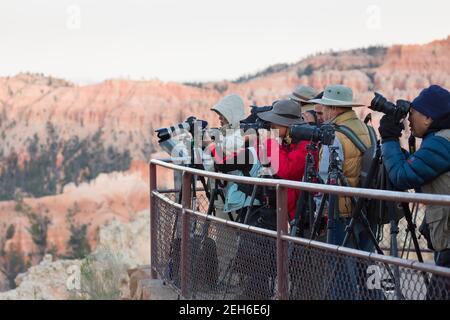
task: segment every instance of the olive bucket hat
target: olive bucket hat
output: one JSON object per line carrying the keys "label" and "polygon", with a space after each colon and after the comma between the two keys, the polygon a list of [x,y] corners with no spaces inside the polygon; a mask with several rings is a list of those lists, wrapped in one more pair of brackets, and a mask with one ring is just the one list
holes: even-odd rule
{"label": "olive bucket hat", "polygon": [[322,98],[309,100],[308,103],[319,104],[327,106],[346,107],[360,107],[365,105],[354,102],[353,97],[353,93],[351,88],[341,85],[330,85],[325,88]]}
{"label": "olive bucket hat", "polygon": [[262,112],[257,114],[259,118],[265,121],[279,125],[288,127],[295,124],[303,124],[305,123],[301,116],[300,108],[296,102],[292,100],[280,100],[274,103],[272,110],[266,112]]}

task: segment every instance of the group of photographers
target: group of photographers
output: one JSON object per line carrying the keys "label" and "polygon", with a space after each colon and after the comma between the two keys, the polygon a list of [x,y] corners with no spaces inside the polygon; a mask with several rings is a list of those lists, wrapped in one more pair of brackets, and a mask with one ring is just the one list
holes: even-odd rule
{"label": "group of photographers", "polygon": [[[221,125],[221,139],[212,139],[205,150],[211,154],[214,170],[242,176],[275,178],[298,181],[330,183],[330,170],[336,170],[341,180],[335,184],[361,187],[361,181],[364,150],[378,145],[373,129],[358,117],[354,109],[364,105],[354,101],[352,89],[342,85],[329,85],[320,93],[307,86],[298,86],[287,99],[275,101],[271,106],[252,109],[251,115],[246,118],[243,100],[235,94],[224,97],[211,110],[218,115]],[[435,84],[423,90],[411,103],[400,99],[395,106],[377,94],[369,108],[385,113],[378,129],[381,140],[381,154],[386,174],[393,189],[398,190],[414,189],[418,192],[450,195],[450,92]],[[222,211],[229,218],[260,227],[276,230],[276,208],[274,191],[229,182],[219,186],[224,192]],[[450,267],[450,207],[428,205],[426,209],[424,222],[420,228],[429,245],[435,252],[435,261],[438,266]],[[355,208],[355,200],[349,197],[339,197],[333,206],[331,198],[327,199],[322,219],[328,223],[325,239],[329,244],[342,245]],[[352,241],[346,241],[345,246],[372,252],[375,248],[370,233],[377,234],[377,225],[371,221],[369,231],[360,224],[354,224]],[[302,201],[307,202],[298,189],[288,189],[288,211],[291,222],[297,219],[308,206],[298,206]],[[407,118],[412,136],[422,139],[421,147],[416,151],[412,149],[410,154],[401,148],[399,140],[405,127],[402,121]],[[267,250],[252,242],[252,251],[262,253],[256,259],[274,259]],[[324,195],[314,194],[313,216],[317,218]],[[446,293],[440,292],[428,292],[428,298],[441,298]],[[260,145],[260,131],[264,131],[268,135]],[[317,176],[311,175],[304,170],[317,171]],[[254,277],[248,281],[262,282]],[[313,229],[311,222],[307,227]],[[327,131],[331,126],[332,132]]]}

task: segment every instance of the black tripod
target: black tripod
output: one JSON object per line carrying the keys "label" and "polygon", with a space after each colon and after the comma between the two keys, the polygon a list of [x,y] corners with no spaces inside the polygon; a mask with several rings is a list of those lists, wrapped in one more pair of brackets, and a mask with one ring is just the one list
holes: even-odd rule
{"label": "black tripod", "polygon": [[[237,251],[236,255],[231,259],[220,283],[225,285],[225,288],[223,298],[225,299],[230,288],[233,275],[235,271],[242,276],[241,280],[243,280],[243,291],[246,292],[246,287],[249,283],[249,273],[252,272],[247,265],[254,263],[252,257],[255,253],[250,250],[255,247],[255,242],[249,234],[245,232],[243,233],[238,229],[237,234],[236,243]],[[271,192],[266,186],[259,187],[258,185],[254,185],[252,191],[249,206],[242,209],[238,218],[239,223],[255,225],[255,217],[257,210],[270,209],[273,199]],[[270,162],[266,158],[262,158],[264,163],[262,167],[263,173],[260,172],[259,178],[272,178]],[[260,150],[259,139],[259,131],[257,131],[257,149],[263,157],[267,155],[265,149]],[[255,201],[257,198],[260,202],[259,206],[255,211]],[[272,279],[271,283],[272,289],[274,286],[274,279]],[[244,298],[248,299],[249,297],[244,294]]]}
{"label": "black tripod", "polygon": [[[328,202],[328,227],[327,242],[330,243],[336,244],[335,235],[335,231],[336,219],[338,215],[338,207],[339,205],[338,196],[333,194],[324,193],[321,200],[318,210],[313,223],[310,239],[315,240],[320,230],[320,225],[327,202]],[[337,151],[340,147],[329,146],[330,154],[330,161],[328,170],[327,183],[329,185],[333,185],[348,186],[348,182],[342,171],[342,162]]]}
{"label": "black tripod", "polygon": [[[357,274],[360,270],[358,261],[354,266],[351,262],[344,259],[343,264],[330,265],[330,281],[325,287],[322,293],[326,296],[330,294],[332,299],[342,298],[349,299],[353,299],[358,296],[357,286],[359,285]],[[315,239],[318,234],[319,225],[318,224],[323,214],[326,203],[328,200],[328,223],[327,242],[333,244],[338,245],[337,219],[339,219],[339,196],[325,193],[322,198],[320,205],[314,224],[311,239]],[[342,162],[337,151],[338,147],[330,147],[330,162],[328,171],[327,184],[332,185],[349,186],[348,180],[344,175],[342,169]],[[352,237],[355,248],[360,249],[360,245],[353,228],[356,221],[360,221],[368,236],[380,253],[382,252],[378,244],[368,221],[364,213],[361,213],[362,207],[361,202],[360,214],[356,218],[352,218],[350,228],[346,227],[346,234],[344,239],[345,245],[348,243],[350,234]],[[338,279],[341,281],[351,281],[356,287],[344,292],[338,290],[340,283]],[[353,197],[348,197],[353,207],[357,206]],[[389,273],[394,280],[394,276],[387,265]],[[359,199],[360,203],[362,198]]]}
{"label": "black tripod", "polygon": [[[178,229],[179,214],[176,213],[173,225],[169,250],[169,259],[166,271],[169,279],[174,279],[175,284],[179,283],[180,252],[181,248],[181,239],[175,237]],[[190,187],[192,192],[191,207],[194,210],[200,210],[197,206],[197,181],[200,180],[208,198],[212,198],[208,188],[208,186],[204,177],[193,175],[191,179]],[[194,139],[191,139],[190,146],[190,162],[184,165],[189,168],[204,169],[202,164],[197,164],[196,160],[199,155],[195,153],[195,144]],[[183,191],[183,186],[181,186],[178,198],[178,203],[181,204]],[[196,220],[193,226],[193,233],[196,228]]]}
{"label": "black tripod", "polygon": [[[304,237],[304,233],[307,225],[309,225],[310,230],[312,234],[312,229],[314,217],[314,198],[312,193],[306,191],[302,191],[296,205],[296,210],[294,218],[291,222],[291,228],[290,235]],[[314,156],[312,155],[312,151],[317,151],[318,149],[317,145],[312,141],[306,147],[308,152],[306,158],[304,173],[303,177],[302,182],[316,182],[323,183],[323,181],[315,169],[314,164]]]}
{"label": "black tripod", "polygon": [[[381,148],[378,141],[374,156],[372,160],[368,174],[365,182],[363,188],[372,188],[374,179],[380,181],[380,189],[385,190],[393,190],[393,188],[384,166],[382,165]],[[391,255],[398,257],[398,252],[397,236],[399,231],[398,226],[399,221],[395,204],[391,202],[381,201],[379,208],[379,214],[383,213],[387,207],[390,221],[391,247]],[[346,229],[346,235],[342,245],[346,246],[351,235],[356,240],[354,233],[355,223],[360,222],[366,229],[370,228],[369,224],[365,215],[365,201],[363,197],[359,197],[355,204],[352,213],[352,218]],[[419,261],[423,263],[423,259],[415,231],[416,225],[414,224],[412,214],[410,209],[408,203],[401,203],[402,213],[408,225],[407,229],[411,234],[411,238],[414,244],[415,250]],[[400,299],[404,299],[400,286],[400,276],[399,269],[395,267],[395,278],[391,272],[389,266],[386,267],[394,283],[396,294]],[[379,254],[384,254],[373,234],[369,233],[370,238]],[[424,273],[424,281],[428,284],[428,278]],[[377,168],[380,168],[380,172],[377,172]]]}
{"label": "black tripod", "polygon": [[[242,233],[238,229],[237,234],[236,243],[237,251],[236,255],[230,261],[220,283],[224,284],[225,288],[223,298],[225,299],[229,291],[233,275],[236,270],[243,278],[240,280],[244,280],[244,288],[249,285],[248,282],[249,273],[252,272],[247,265],[253,263],[251,256],[256,253],[252,252],[251,251],[250,247],[257,245],[252,238],[246,232]],[[255,216],[258,210],[269,209],[272,201],[270,192],[266,186],[259,187],[258,185],[254,185],[251,196],[249,206],[241,210],[241,213],[238,218],[238,222],[253,225],[256,223]],[[259,199],[260,205],[255,209],[255,199]],[[273,176],[265,175],[261,175],[260,178],[273,178]],[[273,289],[274,286],[274,279],[272,279],[270,284]],[[245,300],[250,298],[244,295]],[[265,168],[270,168],[270,165]],[[256,272],[257,270],[252,271]]]}
{"label": "black tripod", "polygon": [[193,237],[191,246],[192,248],[192,256],[190,260],[190,266],[191,274],[197,274],[192,284],[192,298],[195,300],[197,293],[200,289],[213,290],[217,284],[219,276],[219,269],[217,257],[217,249],[216,242],[209,236],[210,222],[207,218],[210,215],[215,215],[215,210],[214,203],[220,193],[217,181],[214,181],[214,187],[213,187],[210,195],[208,208],[202,230],[200,235],[196,234],[195,232],[197,221],[195,219],[194,228],[192,232]]}
{"label": "black tripod", "polygon": [[[381,181],[380,189],[385,190],[394,190],[385,170],[384,166],[381,166],[381,172],[377,173],[377,169],[382,162],[380,145],[377,143],[376,150],[365,182],[363,188],[369,188],[374,187],[372,183],[378,174]],[[385,208],[387,207],[391,223],[391,241],[394,241],[391,245],[391,254],[394,256],[398,256],[397,236],[398,232],[398,217],[397,219],[395,204],[391,202],[381,201],[380,206],[380,212],[384,212]],[[347,233],[343,243],[344,247],[346,245],[357,221],[361,222],[366,225],[369,224],[364,214],[365,208],[365,202],[363,197],[359,197],[352,212],[352,218],[350,223],[347,227]],[[415,231],[416,225],[414,224],[412,214],[410,209],[408,203],[401,203],[402,211],[408,226],[408,230],[411,234],[412,241],[413,241],[416,253],[420,262],[423,262],[423,258],[421,253],[420,248]],[[377,244],[375,237],[372,240],[378,253],[383,254],[383,252]]]}

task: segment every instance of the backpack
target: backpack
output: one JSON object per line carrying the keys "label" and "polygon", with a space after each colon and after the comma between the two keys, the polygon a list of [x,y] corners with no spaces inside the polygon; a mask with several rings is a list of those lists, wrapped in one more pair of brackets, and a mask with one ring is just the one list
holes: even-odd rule
{"label": "backpack", "polygon": [[359,183],[358,187],[362,187],[366,185],[366,181],[370,168],[371,163],[375,155],[377,144],[377,139],[374,128],[370,126],[365,123],[369,133],[371,147],[367,147],[363,142],[349,127],[342,125],[335,125],[335,131],[339,132],[345,135],[356,147],[362,155],[361,168],[359,179]]}
{"label": "backpack", "polygon": [[[373,127],[364,122],[368,130],[371,144],[368,148],[362,141],[350,128],[343,125],[339,125],[335,126],[335,130],[345,135],[356,147],[362,153],[361,168],[358,187],[365,187],[371,189],[381,189],[381,185],[383,178],[387,179],[382,161],[378,162],[376,167],[373,181],[366,181],[370,170],[370,167],[376,155],[377,149],[377,139],[375,131]],[[391,222],[389,210],[385,210],[381,200],[371,199],[365,199],[365,206],[369,222],[374,224],[381,225],[387,224]],[[400,203],[394,203],[394,216],[396,221],[398,221],[403,217],[404,213]]]}

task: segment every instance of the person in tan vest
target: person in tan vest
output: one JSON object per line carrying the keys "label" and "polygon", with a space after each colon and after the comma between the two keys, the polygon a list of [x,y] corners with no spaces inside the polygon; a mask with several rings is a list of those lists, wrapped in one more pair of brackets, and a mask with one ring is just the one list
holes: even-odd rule
{"label": "person in tan vest", "polygon": [[[325,88],[322,98],[309,100],[308,103],[316,104],[322,111],[322,117],[325,124],[333,124],[345,126],[353,131],[368,148],[371,143],[368,128],[357,116],[353,108],[363,106],[363,104],[354,102],[352,89],[342,85],[330,85]],[[342,172],[348,181],[350,187],[358,187],[361,168],[362,154],[349,138],[340,132],[335,132],[335,138],[333,146],[338,148],[337,150],[340,160],[342,160]],[[330,230],[326,242],[337,245],[342,245],[345,235],[345,227],[350,223],[352,208],[351,199],[348,197],[340,197],[338,213],[335,216],[335,230]],[[327,180],[330,157],[329,146],[323,146],[319,158],[319,173],[324,181]],[[360,250],[373,251],[373,246],[366,231],[356,223],[355,230]],[[351,242],[347,244],[351,247],[356,247],[355,243]]]}

